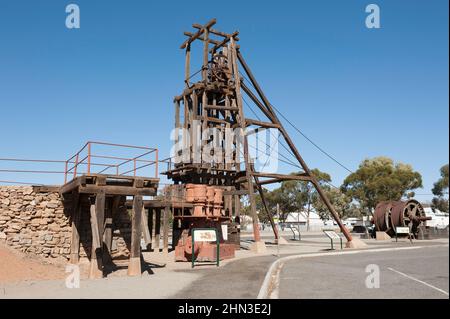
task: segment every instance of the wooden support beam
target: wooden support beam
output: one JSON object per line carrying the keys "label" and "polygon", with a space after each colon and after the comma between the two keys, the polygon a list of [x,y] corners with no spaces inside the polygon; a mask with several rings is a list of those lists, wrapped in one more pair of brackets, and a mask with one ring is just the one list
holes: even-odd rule
{"label": "wooden support beam", "polygon": [[229,124],[231,123],[225,120],[220,119],[212,117],[208,117],[202,116],[201,119],[204,120],[208,122],[212,122],[222,124]]}
{"label": "wooden support beam", "polygon": [[[174,145],[177,145],[175,161],[176,160],[180,154],[179,146],[178,145],[179,141],[180,123],[180,105],[179,101],[176,101],[175,104],[175,128]],[[169,164],[169,168],[170,170],[170,166]]]}
{"label": "wooden support beam", "polygon": [[181,44],[180,49],[184,49],[185,48],[202,35],[204,31],[205,30],[201,29],[191,37],[184,41],[182,45]]}
{"label": "wooden support beam", "polygon": [[106,176],[96,176],[95,181],[95,185],[100,186],[105,186],[106,184]]}
{"label": "wooden support beam", "polygon": [[91,221],[92,243],[89,278],[92,279],[103,278],[103,267],[102,260],[103,256],[102,252],[103,248],[103,244],[102,240],[103,236],[104,211],[105,207],[105,192],[99,192],[95,197],[95,203],[91,204]]}
{"label": "wooden support beam", "polygon": [[[261,244],[261,239],[260,235],[258,218],[256,210],[256,204],[255,197],[253,191],[254,187],[253,182],[253,178],[251,175],[251,169],[249,152],[248,147],[248,141],[247,136],[244,136],[244,160],[246,171],[246,177],[248,189],[253,190],[249,192],[250,207],[253,223],[253,230],[254,240],[257,245]],[[237,59],[237,53],[234,40],[231,36],[230,41],[230,47],[232,58],[231,60],[236,88],[236,98],[237,106],[239,109],[239,120],[243,129],[245,126],[245,119],[243,110],[241,90],[241,83],[239,75]]]}
{"label": "wooden support beam", "polygon": [[255,182],[256,185],[260,196],[261,201],[268,217],[276,240],[279,240],[279,236],[278,229],[275,224],[272,213],[268,207],[266,202],[264,193],[262,188],[260,184],[259,185],[259,181],[258,177],[254,176]]}
{"label": "wooden support beam", "polygon": [[[209,113],[207,109],[205,108],[208,103],[207,95],[206,94],[206,90],[204,90],[202,94],[202,107],[201,111],[202,117],[207,118]],[[203,162],[203,151],[207,144],[207,142],[206,140],[202,138],[201,143],[201,148],[200,153],[202,158],[201,159]],[[205,132],[208,126],[208,122],[204,120],[203,119],[201,128],[203,133],[204,132]]]}
{"label": "wooden support beam", "polygon": [[121,195],[132,196],[136,195],[147,196],[155,196],[157,191],[156,188],[138,188],[123,186],[102,186],[90,185],[86,185],[79,188],[79,192],[85,194],[96,194],[102,191],[106,192],[109,195]]}
{"label": "wooden support beam", "polygon": [[[252,175],[257,177],[264,178],[271,178],[283,180],[294,180],[307,181],[311,181],[311,177],[305,174],[300,174],[296,175],[290,174],[284,174],[266,173],[256,172],[252,172]],[[261,183],[263,182],[265,181],[261,181]]]}
{"label": "wooden support beam", "polygon": [[78,186],[85,184],[86,179],[85,176],[80,176],[61,186],[60,191],[59,189],[60,194],[63,194],[70,193],[74,190],[76,190],[80,187]]}
{"label": "wooden support beam", "polygon": [[169,219],[170,213],[171,211],[169,206],[166,206],[164,209],[163,224],[163,252],[166,256],[168,253],[168,247],[169,229]]}
{"label": "wooden support beam", "polygon": [[155,252],[159,252],[160,244],[161,223],[161,208],[156,208],[155,221],[155,243],[153,247]]}
{"label": "wooden support beam", "polygon": [[112,218],[117,218],[117,217],[119,214],[120,202],[121,198],[122,197],[117,195],[113,197],[112,204]]}
{"label": "wooden support beam", "polygon": [[204,37],[204,49],[203,56],[202,75],[202,80],[206,82],[207,78],[207,73],[209,56],[208,52],[209,46],[209,28],[205,28],[204,31],[205,36]]}
{"label": "wooden support beam", "polygon": [[[149,244],[147,246],[148,251],[152,251],[151,250],[154,245],[153,246],[154,236],[153,223],[153,219],[154,213],[153,215],[154,208],[153,208],[149,206],[147,213],[148,213],[147,218],[148,223],[148,227],[150,238]],[[145,206],[145,203],[144,204]]]}
{"label": "wooden support beam", "polygon": [[80,236],[80,221],[82,208],[81,201],[78,191],[72,191],[72,209],[71,214],[72,216],[71,221],[72,233],[71,244],[70,263],[74,264],[78,264],[79,260]]}
{"label": "wooden support beam", "polygon": [[244,195],[248,195],[248,191],[246,190],[226,190],[225,192],[224,190],[224,195],[232,195],[230,196],[237,195],[241,196]]}
{"label": "wooden support beam", "polygon": [[[210,39],[209,38],[209,42],[214,43],[212,44],[216,45],[220,44],[220,42],[216,40]],[[190,37],[194,36],[194,33],[188,32],[184,32],[184,35]],[[197,38],[198,40],[205,41],[205,38],[201,36]]]}
{"label": "wooden support beam", "polygon": [[76,190],[80,193],[91,194],[96,194],[102,189],[109,195],[124,195],[131,196],[135,195],[152,196],[156,195],[156,190],[158,186],[159,180],[158,178],[148,177],[143,177],[135,178],[130,176],[101,174],[91,174],[89,175],[84,175],[77,177],[68,183],[61,186],[59,192],[64,195],[70,193],[74,190]]}
{"label": "wooden support beam", "polygon": [[204,31],[212,26],[216,23],[216,19],[212,19],[206,24],[197,32],[191,37],[184,42],[180,47],[182,49],[186,48],[186,46],[193,42],[195,40],[202,35]]}
{"label": "wooden support beam", "polygon": [[245,122],[246,122],[246,126],[249,126],[254,125],[266,128],[274,128],[279,129],[280,127],[278,124],[267,122],[260,121],[252,119],[246,119]]}
{"label": "wooden support beam", "polygon": [[216,52],[220,47],[222,47],[228,43],[232,38],[235,42],[236,41],[239,39],[235,37],[240,33],[237,31],[234,32],[234,33],[228,36],[224,39],[220,43],[215,45],[210,51],[212,53]]}
{"label": "wooden support beam", "polygon": [[32,186],[34,192],[37,193],[44,193],[55,192],[59,192],[61,185],[41,185],[37,186]]}
{"label": "wooden support beam", "polygon": [[[191,48],[190,44],[186,47],[185,56],[185,80],[186,88],[190,87],[189,86],[190,72],[190,62]],[[180,102],[178,101],[177,101],[178,103]]]}
{"label": "wooden support beam", "polygon": [[246,84],[242,82],[241,85],[242,89],[259,108],[264,114],[266,117],[273,121],[273,117],[271,113],[268,111],[264,105],[256,96],[247,86]]}
{"label": "wooden support beam", "polygon": [[151,249],[152,239],[152,238],[149,227],[148,218],[149,213],[148,212],[145,208],[145,204],[143,202],[142,215],[142,231],[145,244],[146,244],[147,250]]}
{"label": "wooden support beam", "polygon": [[132,219],[131,223],[132,227],[131,234],[131,243],[130,256],[128,270],[128,276],[134,276],[141,275],[141,251],[140,246],[142,226],[141,223],[142,215],[143,201],[142,196],[138,195],[134,197],[133,202],[132,215]]}
{"label": "wooden support beam", "polygon": [[[193,170],[197,171],[200,170],[205,171],[205,169],[201,167],[198,167],[194,165],[190,164],[186,164],[181,167],[180,167],[170,170],[170,173],[172,173],[185,170]],[[210,168],[209,171],[218,172],[236,173],[236,175],[240,175],[244,176],[245,174],[245,172],[244,171],[240,171],[236,172],[237,171],[232,169],[214,168]]]}
{"label": "wooden support beam", "polygon": [[240,110],[236,107],[229,106],[213,105],[207,105],[206,104],[205,109],[215,110],[224,111],[232,111],[237,112]]}
{"label": "wooden support beam", "polygon": [[114,198],[108,198],[106,202],[104,229],[103,240],[103,265],[108,265],[112,264],[112,255],[111,257],[112,252],[113,230],[113,204]]}
{"label": "wooden support beam", "polygon": [[[188,131],[190,119],[189,105],[187,96],[185,95],[183,98],[184,114],[183,118],[184,121],[182,133],[183,134],[182,138],[183,146],[183,150],[189,149],[190,145],[189,141],[191,141],[190,132]],[[188,160],[191,161],[191,152],[188,152],[188,156],[189,156]]]}
{"label": "wooden support beam", "polygon": [[[114,230],[114,221],[115,219],[120,217],[120,203],[122,198],[123,197],[115,195],[117,196],[113,196],[111,206],[111,225],[112,223],[111,231],[111,235],[110,244],[109,242],[111,249],[110,247],[109,251],[112,252],[112,245]],[[125,198],[122,199],[126,199],[126,196]]]}
{"label": "wooden support beam", "polygon": [[[220,31],[213,29],[208,30],[213,34],[219,36],[226,38],[231,36],[232,34],[230,34]],[[197,29],[201,29],[203,26],[199,24],[193,24],[192,26]],[[233,34],[236,34],[236,36],[240,33],[237,31],[236,30]],[[235,36],[235,40],[237,41],[240,40],[236,37]]]}
{"label": "wooden support beam", "polygon": [[94,252],[95,250],[101,246],[98,231],[98,215],[96,209],[96,204],[92,203],[90,207],[90,220],[92,236],[92,247],[94,251],[92,253],[94,256],[91,256],[91,260],[95,256]]}
{"label": "wooden support beam", "polygon": [[234,214],[236,218],[237,216],[239,220],[240,219],[241,207],[240,196],[238,195],[234,195]]}
{"label": "wooden support beam", "polygon": [[[266,185],[271,184],[278,183],[289,180],[292,180],[292,178],[270,178],[272,179],[263,180],[259,180],[259,185]],[[305,178],[300,179],[296,179],[294,180],[309,181],[309,179],[305,177]]]}

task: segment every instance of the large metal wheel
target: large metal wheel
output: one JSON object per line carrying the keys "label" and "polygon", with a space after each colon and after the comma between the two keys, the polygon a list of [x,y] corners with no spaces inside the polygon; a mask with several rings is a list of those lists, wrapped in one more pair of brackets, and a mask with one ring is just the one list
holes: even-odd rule
{"label": "large metal wheel", "polygon": [[413,235],[417,238],[420,222],[426,218],[423,206],[417,201],[412,199],[407,201],[385,201],[378,204],[375,210],[374,219],[374,223],[377,231],[383,231],[391,236],[395,235],[395,227],[409,227]]}

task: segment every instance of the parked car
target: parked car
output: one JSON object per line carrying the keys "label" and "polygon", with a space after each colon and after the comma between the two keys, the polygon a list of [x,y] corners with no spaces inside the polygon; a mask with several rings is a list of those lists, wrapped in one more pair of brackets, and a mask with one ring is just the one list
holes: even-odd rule
{"label": "parked car", "polygon": [[352,232],[355,233],[366,233],[368,231],[368,227],[367,227],[363,225],[356,225],[354,226],[353,227]]}
{"label": "parked car", "polygon": [[352,230],[353,233],[363,234],[367,234],[371,237],[369,238],[375,238],[376,236],[375,226],[373,225],[368,226],[362,225],[355,225]]}

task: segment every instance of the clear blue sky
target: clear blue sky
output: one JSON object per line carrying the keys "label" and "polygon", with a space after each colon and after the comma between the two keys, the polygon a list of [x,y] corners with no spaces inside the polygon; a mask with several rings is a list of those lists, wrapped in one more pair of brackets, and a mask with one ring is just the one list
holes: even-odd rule
{"label": "clear blue sky", "polygon": [[[203,23],[214,17],[218,20],[217,28],[226,31],[239,30],[241,50],[270,100],[306,134],[350,169],[355,169],[364,158],[383,155],[410,164],[423,175],[424,188],[417,193],[428,193],[439,176],[439,168],[448,161],[449,147],[448,0],[416,1],[203,1],[72,1],[80,6],[82,28],[69,30],[65,26],[65,7],[70,1],[12,1],[0,0],[0,157],[16,157],[65,159],[89,139],[159,147],[163,156],[169,154],[170,147],[169,134],[173,124],[173,96],[179,94],[183,87],[183,51],[178,48],[184,39],[183,32],[191,30],[191,23]],[[334,184],[340,185],[347,172],[318,151],[296,132],[289,128],[291,135],[309,165],[331,173]],[[365,5],[375,3],[381,7],[381,29],[367,29],[364,23],[366,16]],[[37,180],[0,172],[0,179]]]}

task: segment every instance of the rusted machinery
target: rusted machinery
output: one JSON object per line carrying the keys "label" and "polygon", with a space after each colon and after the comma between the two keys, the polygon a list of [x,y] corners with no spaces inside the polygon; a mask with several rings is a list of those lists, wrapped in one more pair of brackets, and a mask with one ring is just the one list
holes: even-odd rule
{"label": "rusted machinery", "polygon": [[409,227],[416,239],[419,231],[419,226],[423,221],[431,219],[425,216],[424,209],[420,203],[413,199],[405,201],[384,201],[379,203],[376,207],[373,219],[373,222],[377,231],[383,231],[391,236],[395,236],[395,227]]}
{"label": "rusted machinery", "polygon": [[[224,187],[210,186],[203,184],[187,184],[185,185],[175,185],[171,188],[178,188],[177,193],[182,194],[181,199],[185,202],[187,207],[179,207],[174,209],[174,235],[175,261],[190,261],[192,257],[192,235],[189,231],[194,228],[214,228],[218,231],[220,244],[220,259],[234,258],[235,244],[227,242],[228,236],[228,229],[231,225],[231,216],[229,211],[224,209]],[[194,243],[194,252],[197,261],[210,261],[214,260],[216,252],[216,245],[208,242]]]}

